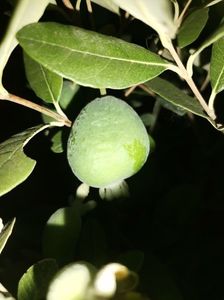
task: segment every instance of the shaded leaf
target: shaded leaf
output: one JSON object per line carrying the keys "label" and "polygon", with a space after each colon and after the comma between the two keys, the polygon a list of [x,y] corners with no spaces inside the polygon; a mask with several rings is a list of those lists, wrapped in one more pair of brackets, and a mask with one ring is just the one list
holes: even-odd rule
{"label": "shaded leaf", "polygon": [[6,243],[12,232],[15,222],[16,219],[14,217],[14,219],[6,224],[3,228],[0,233],[0,254],[4,248]]}
{"label": "shaded leaf", "polygon": [[141,47],[113,37],[106,36],[79,28],[71,26],[54,23],[39,23],[26,26],[17,34],[17,38],[24,49],[31,57],[52,71],[81,85],[99,88],[110,88],[119,89],[124,88],[144,82],[158,75],[171,66],[155,54]]}
{"label": "shaded leaf", "polygon": [[171,111],[180,116],[184,116],[185,115],[187,111],[181,107],[173,104],[172,103],[167,101],[160,97],[157,97],[157,101],[159,101],[160,105],[166,109]]}
{"label": "shaded leaf", "polygon": [[183,23],[178,34],[178,45],[181,49],[192,43],[197,39],[206,24],[206,23],[208,19],[208,13],[209,9],[207,8],[202,8],[204,9],[200,9],[193,12],[188,16],[187,17]]}
{"label": "shaded leaf", "polygon": [[30,267],[27,271],[22,277],[19,282],[18,289],[18,300],[39,300],[46,299],[46,295],[48,287],[53,277],[56,273],[58,271],[58,267],[54,259],[46,259],[37,263]]}
{"label": "shaded leaf", "polygon": [[220,92],[224,89],[224,37],[220,39],[213,44],[212,53],[212,55],[210,67],[210,73],[212,89],[216,94]]}
{"label": "shaded leaf", "polygon": [[62,153],[64,151],[63,147],[62,134],[62,130],[59,130],[59,131],[55,133],[53,137],[51,139],[52,144],[51,149],[54,153]]}
{"label": "shaded leaf", "polygon": [[[89,261],[90,263],[94,263],[94,265],[99,266],[103,265],[105,263],[107,254],[107,245],[105,233],[103,228],[99,222],[95,219],[87,219],[83,226],[79,242],[79,251],[82,259],[85,260]],[[88,250],[91,249],[91,251]]]}
{"label": "shaded leaf", "polygon": [[61,94],[63,83],[63,79],[62,77],[47,69],[43,66],[35,61],[28,55],[24,52],[24,60],[26,75],[27,78],[31,87],[37,96],[43,100],[50,103],[58,102]]}
{"label": "shaded leaf", "polygon": [[177,106],[188,111],[192,112],[192,113],[202,117],[207,118],[206,114],[204,113],[202,108],[201,106],[196,99],[189,96],[183,92],[181,90],[171,83],[163,79],[159,78],[156,78],[144,84],[148,87],[154,92],[159,95],[164,99]]}
{"label": "shaded leaf", "polygon": [[81,228],[81,218],[80,211],[76,205],[69,207],[61,208],[51,215],[51,216],[47,222],[44,232],[43,239],[43,252],[46,257],[51,257],[56,259],[60,263],[67,263],[72,260],[74,256],[75,248],[79,235]]}
{"label": "shaded leaf", "polygon": [[217,30],[213,33],[208,38],[204,40],[200,47],[189,57],[187,64],[187,70],[190,75],[191,77],[193,73],[192,67],[193,69],[193,63],[196,58],[203,50],[211,45],[224,36],[224,21]]}
{"label": "shaded leaf", "polygon": [[80,86],[75,83],[70,81],[64,80],[62,90],[59,101],[60,105],[63,110],[66,110],[71,102],[78,91]]}
{"label": "shaded leaf", "polygon": [[41,126],[36,126],[13,136],[9,139],[0,144],[0,196],[5,194],[14,188],[25,180],[32,172],[36,163],[36,161],[26,156],[23,150],[24,147],[33,136],[37,133]]}

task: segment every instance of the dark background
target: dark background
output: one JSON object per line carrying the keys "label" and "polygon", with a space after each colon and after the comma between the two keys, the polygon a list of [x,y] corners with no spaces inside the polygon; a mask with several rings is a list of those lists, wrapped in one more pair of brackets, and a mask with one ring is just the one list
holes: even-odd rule
{"label": "dark background", "polygon": [[[186,115],[181,117],[170,111],[162,109],[152,135],[156,143],[156,149],[149,157],[148,161],[139,173],[127,180],[131,193],[130,199],[107,202],[99,199],[96,191],[91,190],[90,198],[96,199],[97,207],[84,218],[84,228],[99,228],[89,233],[93,237],[84,243],[87,250],[95,246],[95,252],[77,249],[73,260],[85,259],[95,264],[101,264],[116,260],[126,251],[139,250],[144,256],[144,261],[140,269],[140,284],[139,289],[154,299],[219,300],[224,299],[223,291],[224,269],[224,190],[223,180],[224,160],[224,135],[217,131],[206,121],[196,117],[192,120]],[[69,196],[74,193],[79,183],[72,174],[66,160],[66,153],[56,154],[50,150],[51,142],[47,134],[41,133],[32,140],[25,150],[25,153],[38,161],[34,171],[26,181],[0,199],[0,216],[5,222],[16,216],[17,220],[12,236],[0,257],[0,281],[11,291],[15,293],[18,280],[28,267],[42,258],[41,247],[42,232],[46,221],[56,209],[67,205]],[[122,19],[94,5],[94,13],[91,17],[83,4],[83,12],[79,14],[63,10],[67,18],[59,11],[49,8],[41,21],[54,20],[65,23],[70,23],[86,28],[121,37],[145,47],[150,47],[155,33],[140,22]],[[0,142],[17,133],[42,122],[41,116],[36,112],[5,101],[0,101]],[[4,85],[12,93],[40,103],[28,86],[25,76],[21,49],[17,48],[11,57],[4,73]],[[98,96],[98,91],[86,88],[81,88],[67,114],[73,121],[79,110],[89,101]],[[151,112],[155,99],[134,94],[127,99],[131,102],[137,97],[141,102],[141,107],[135,108],[139,114]],[[7,14],[12,7],[5,1],[0,4],[0,33],[2,37],[9,18]],[[202,33],[201,40],[209,33],[222,16],[220,9],[212,9],[209,22]],[[223,114],[222,93],[217,100],[217,112],[221,119]],[[108,91],[113,94],[123,98],[123,91]],[[208,50],[204,59],[210,59]],[[209,86],[205,93],[205,97],[209,95]],[[65,128],[65,140],[69,130]],[[94,223],[98,226],[88,226]],[[167,79],[172,75],[166,74]],[[195,44],[200,43],[200,38]]]}

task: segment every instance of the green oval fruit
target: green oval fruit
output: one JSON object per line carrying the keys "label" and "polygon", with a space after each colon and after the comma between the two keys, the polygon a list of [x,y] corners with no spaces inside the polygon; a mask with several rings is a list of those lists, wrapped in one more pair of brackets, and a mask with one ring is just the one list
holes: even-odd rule
{"label": "green oval fruit", "polygon": [[145,128],[140,118],[134,110],[128,104],[123,101],[111,96],[96,99],[90,103],[81,111],[73,125],[71,131],[68,141],[67,154],[69,163],[75,175],[83,182],[93,187],[102,188],[115,184],[133,175],[142,167],[146,160],[149,153],[149,138]]}

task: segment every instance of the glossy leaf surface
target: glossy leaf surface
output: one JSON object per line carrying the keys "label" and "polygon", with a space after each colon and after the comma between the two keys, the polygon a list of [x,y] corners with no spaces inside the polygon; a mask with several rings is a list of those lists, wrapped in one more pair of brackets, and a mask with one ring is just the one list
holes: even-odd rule
{"label": "glossy leaf surface", "polygon": [[71,26],[54,23],[39,23],[25,26],[17,35],[20,44],[31,57],[48,69],[56,73],[81,85],[99,88],[108,88],[121,89],[144,82],[157,76],[170,66],[168,63],[155,54],[141,47],[116,38],[103,35],[94,32]]}

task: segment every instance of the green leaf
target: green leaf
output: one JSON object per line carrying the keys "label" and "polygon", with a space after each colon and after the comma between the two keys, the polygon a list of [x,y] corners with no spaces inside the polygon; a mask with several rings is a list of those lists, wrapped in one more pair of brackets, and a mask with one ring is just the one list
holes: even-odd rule
{"label": "green leaf", "polygon": [[210,71],[211,83],[213,91],[216,94],[224,90],[224,37],[220,39],[213,44],[212,53],[211,63],[210,67]]}
{"label": "green leaf", "polygon": [[54,153],[62,153],[64,151],[63,147],[62,134],[62,130],[60,130],[56,132],[51,139],[52,144],[51,149]]}
{"label": "green leaf", "polygon": [[66,110],[70,104],[74,97],[78,91],[80,86],[75,83],[67,80],[64,80],[62,90],[59,101],[60,105],[63,110]]}
{"label": "green leaf", "polygon": [[16,7],[12,16],[5,35],[0,45],[0,58],[1,56],[0,65],[0,86],[2,82],[2,76],[4,68],[13,50],[17,46],[18,42],[16,38],[16,32],[26,25],[31,23],[36,22],[40,19],[49,3],[57,4],[55,0],[31,0],[33,1],[27,0],[21,0],[16,2]]}
{"label": "green leaf", "polygon": [[67,207],[58,209],[48,220],[44,231],[43,240],[43,252],[46,257],[50,257],[55,258],[58,262],[63,264],[71,261],[74,257],[75,247],[80,234],[81,226],[81,218],[80,211],[75,203],[72,207]]}
{"label": "green leaf", "polygon": [[208,13],[209,9],[208,8],[204,8],[195,11],[188,16],[183,23],[178,34],[178,45],[181,49],[192,43],[197,39],[206,24],[206,23],[208,19]]}
{"label": "green leaf", "polygon": [[189,96],[183,92],[181,90],[171,83],[163,79],[159,78],[156,78],[144,84],[148,87],[154,92],[159,95],[164,99],[173,104],[183,109],[184,109],[204,118],[208,118],[204,112],[201,106],[196,99]]}
{"label": "green leaf", "polygon": [[20,44],[31,57],[47,68],[56,73],[81,85],[99,88],[108,88],[121,89],[144,82],[157,76],[171,66],[165,61],[155,54],[141,47],[116,38],[103,35],[76,27],[54,23],[39,23],[29,25],[23,28],[17,35]]}
{"label": "green leaf", "polygon": [[39,300],[46,299],[46,295],[48,287],[53,277],[56,273],[58,271],[58,267],[54,259],[45,259],[35,264],[27,270],[27,271],[22,277],[19,282],[18,289],[18,300]]}
{"label": "green leaf", "polygon": [[27,178],[32,172],[35,166],[36,161],[26,156],[23,150],[24,147],[28,142],[39,130],[42,126],[37,126],[15,135],[11,137],[11,138],[0,144],[0,195],[1,196],[5,194],[27,179]]}
{"label": "green leaf", "polygon": [[14,219],[6,224],[3,228],[0,233],[0,253],[1,253],[5,246],[7,241],[11,234],[14,226],[15,222],[16,219],[14,217]]}
{"label": "green leaf", "polygon": [[35,61],[28,55],[24,52],[24,60],[26,75],[27,78],[31,87],[37,96],[43,100],[49,103],[51,103],[58,102],[61,94],[63,83],[63,79],[62,77],[47,69],[43,66]]}
{"label": "green leaf", "polygon": [[208,39],[204,40],[200,47],[189,57],[187,64],[187,70],[190,75],[191,77],[193,73],[192,69],[193,67],[193,63],[196,58],[203,50],[211,45],[224,36],[224,21],[217,30],[208,37]]}

